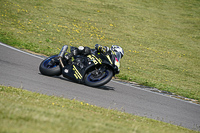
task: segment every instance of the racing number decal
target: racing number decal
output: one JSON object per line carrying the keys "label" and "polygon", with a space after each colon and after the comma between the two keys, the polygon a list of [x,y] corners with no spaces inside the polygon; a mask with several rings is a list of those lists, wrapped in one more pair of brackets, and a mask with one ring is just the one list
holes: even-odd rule
{"label": "racing number decal", "polygon": [[76,79],[82,79],[82,76],[74,65],[73,64],[73,69],[75,72],[74,77],[75,75]]}
{"label": "racing number decal", "polygon": [[99,58],[98,58],[94,55],[88,55],[87,57],[93,61],[96,66],[99,62],[100,65],[102,62],[103,61]]}

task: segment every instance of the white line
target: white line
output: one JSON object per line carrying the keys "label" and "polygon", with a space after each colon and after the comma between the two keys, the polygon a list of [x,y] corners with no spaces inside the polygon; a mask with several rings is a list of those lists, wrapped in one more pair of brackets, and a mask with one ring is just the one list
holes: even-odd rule
{"label": "white line", "polygon": [[162,93],[154,92],[150,90],[146,89],[143,89],[139,87],[129,85],[129,84],[122,83],[114,80],[111,80],[112,82],[127,86],[140,90],[148,92],[159,95],[169,98],[175,99],[180,101],[192,104],[199,106],[200,106],[200,104],[193,103],[193,102],[181,99],[173,97],[170,95],[169,95]]}
{"label": "white line", "polygon": [[5,44],[0,42],[0,46],[1,45],[14,50],[28,55],[41,59],[45,59],[41,57],[27,52],[23,51],[18,49]]}

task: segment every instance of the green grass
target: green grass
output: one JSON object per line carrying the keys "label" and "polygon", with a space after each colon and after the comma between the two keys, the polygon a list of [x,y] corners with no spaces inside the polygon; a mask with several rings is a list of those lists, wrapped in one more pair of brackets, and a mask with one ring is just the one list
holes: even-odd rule
{"label": "green grass", "polygon": [[118,76],[119,78],[137,82],[138,83],[163,90],[173,92],[179,95],[200,100],[200,62],[199,58],[200,48],[200,0],[169,0],[165,1],[161,0],[152,1],[142,0],[120,0],[116,1],[112,0],[107,1],[101,0],[76,0],[72,1],[54,0],[46,0],[42,1],[36,0],[1,0],[0,11],[0,41],[22,49],[28,49],[35,52],[47,55],[52,55],[58,53],[60,48],[64,45],[70,45],[77,46],[82,45],[92,47],[97,43],[109,46],[116,44],[122,46],[125,51],[125,55],[121,63],[121,72]]}
{"label": "green grass", "polygon": [[150,119],[144,117],[140,117],[125,113],[114,110],[101,108],[94,105],[90,105],[86,103],[74,100],[69,100],[61,97],[49,96],[24,90],[11,87],[0,86],[0,132],[5,133],[15,132],[34,133],[43,133],[41,132],[50,133],[65,132],[69,133],[72,132],[76,133],[93,132],[102,132],[104,133],[109,132],[129,133],[127,132],[136,133],[187,133],[198,132],[181,127]]}

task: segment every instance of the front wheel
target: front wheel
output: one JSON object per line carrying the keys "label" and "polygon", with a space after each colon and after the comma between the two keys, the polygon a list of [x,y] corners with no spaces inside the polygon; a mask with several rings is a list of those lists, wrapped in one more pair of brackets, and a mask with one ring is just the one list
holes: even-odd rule
{"label": "front wheel", "polygon": [[57,57],[58,57],[58,55],[54,55],[52,56],[51,56],[42,61],[39,67],[39,69],[41,73],[42,74],[48,76],[57,76],[61,75],[61,69],[60,64]]}
{"label": "front wheel", "polygon": [[111,80],[113,75],[113,71],[110,69],[106,69],[102,72],[97,70],[94,70],[86,74],[84,78],[84,83],[89,86],[96,87],[101,86],[107,83]]}

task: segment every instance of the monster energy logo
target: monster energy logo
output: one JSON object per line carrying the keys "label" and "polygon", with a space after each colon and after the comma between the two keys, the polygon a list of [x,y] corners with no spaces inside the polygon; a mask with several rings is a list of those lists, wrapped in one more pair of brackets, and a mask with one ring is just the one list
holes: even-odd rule
{"label": "monster energy logo", "polygon": [[74,65],[73,64],[73,69],[75,72],[74,77],[75,75],[76,79],[82,79],[82,76]]}

